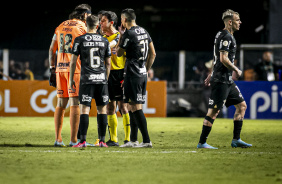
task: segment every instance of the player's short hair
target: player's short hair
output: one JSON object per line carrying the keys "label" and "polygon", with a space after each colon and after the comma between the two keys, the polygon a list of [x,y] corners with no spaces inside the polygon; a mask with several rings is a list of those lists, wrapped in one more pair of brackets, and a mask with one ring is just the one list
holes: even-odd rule
{"label": "player's short hair", "polygon": [[88,26],[90,29],[94,29],[96,25],[97,26],[99,23],[99,18],[97,16],[93,15],[90,16],[89,15],[86,19],[87,28]]}
{"label": "player's short hair", "polygon": [[231,19],[232,21],[234,14],[237,14],[239,17],[239,13],[234,11],[230,9],[228,9],[224,11],[222,15],[222,19],[225,23],[226,20],[230,20]]}
{"label": "player's short hair", "polygon": [[101,15],[106,17],[107,17],[107,18],[109,22],[113,21],[113,23],[114,21],[113,26],[116,27],[118,19],[117,15],[113,12],[111,11],[106,11]]}
{"label": "player's short hair", "polygon": [[129,8],[122,10],[121,14],[124,14],[125,18],[126,16],[127,22],[132,22],[130,21],[136,20],[136,15],[133,9]]}
{"label": "player's short hair", "polygon": [[77,6],[76,6],[73,12],[69,15],[69,19],[77,19],[85,21],[83,20],[85,20],[84,15],[85,13],[90,14],[91,14],[91,6],[87,4],[81,4]]}

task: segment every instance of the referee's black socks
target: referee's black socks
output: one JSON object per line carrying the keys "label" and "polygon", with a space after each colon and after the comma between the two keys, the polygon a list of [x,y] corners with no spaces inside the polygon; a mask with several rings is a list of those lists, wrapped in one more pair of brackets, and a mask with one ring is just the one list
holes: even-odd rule
{"label": "referee's black socks", "polygon": [[138,110],[134,112],[133,111],[134,120],[136,121],[138,128],[139,128],[143,138],[143,143],[150,143],[150,140],[147,128],[147,122],[144,114],[142,109]]}

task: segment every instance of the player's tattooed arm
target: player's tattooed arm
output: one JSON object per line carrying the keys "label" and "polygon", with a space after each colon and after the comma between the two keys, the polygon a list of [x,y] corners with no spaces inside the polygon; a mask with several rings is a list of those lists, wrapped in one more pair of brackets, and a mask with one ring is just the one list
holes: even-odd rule
{"label": "player's tattooed arm", "polygon": [[233,70],[236,74],[238,79],[241,76],[242,72],[242,71],[237,68],[229,59],[228,56],[228,52],[226,51],[220,51],[220,62],[226,67],[230,70]]}
{"label": "player's tattooed arm", "polygon": [[111,66],[111,57],[106,57],[105,60],[106,72],[107,80],[108,80],[110,72]]}
{"label": "player's tattooed arm", "polygon": [[78,56],[77,56],[73,54],[72,55],[70,65],[70,73],[69,82],[70,82],[69,86],[71,87],[72,91],[75,91],[76,85],[75,86],[75,81],[73,79],[74,74],[76,67],[76,63]]}

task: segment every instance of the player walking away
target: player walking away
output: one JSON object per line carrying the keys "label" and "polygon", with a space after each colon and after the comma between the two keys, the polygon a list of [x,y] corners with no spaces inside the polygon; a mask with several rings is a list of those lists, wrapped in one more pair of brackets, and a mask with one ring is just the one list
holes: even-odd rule
{"label": "player walking away", "polygon": [[236,41],[233,35],[234,32],[239,30],[240,26],[242,22],[241,21],[238,13],[233,11],[229,9],[224,12],[222,18],[225,24],[225,28],[217,33],[214,44],[214,65],[212,73],[209,75],[205,81],[205,85],[211,85],[212,92],[209,101],[209,108],[206,116],[203,123],[202,133],[197,148],[203,148],[218,149],[211,146],[206,143],[207,138],[211,130],[214,121],[224,104],[228,107],[232,105],[236,107],[234,118],[234,124],[233,139],[231,145],[233,147],[251,147],[252,145],[244,142],[240,138],[241,131],[244,117],[247,106],[245,101],[239,89],[236,85],[232,79],[232,70],[234,76],[238,79],[243,72],[234,65],[234,61],[236,52]]}
{"label": "player walking away", "polygon": [[110,61],[111,53],[108,40],[100,35],[96,33],[99,23],[98,16],[92,15],[86,18],[87,30],[87,34],[77,37],[74,42],[73,53],[70,65],[70,86],[73,92],[75,91],[76,83],[74,79],[76,62],[79,55],[81,59],[81,68],[80,89],[79,93],[80,107],[80,123],[79,127],[80,131],[80,142],[72,147],[86,147],[86,138],[89,122],[89,113],[91,105],[92,98],[95,98],[98,113],[97,118],[98,125],[99,145],[101,147],[108,147],[105,142],[105,136],[108,122],[107,121],[107,110],[106,106],[109,102],[108,88],[107,81],[110,73],[111,59]]}
{"label": "player walking away", "polygon": [[[77,144],[77,134],[79,123],[79,119],[78,92],[79,90],[78,85],[75,91],[70,90],[69,81],[69,64],[71,60],[71,51],[73,44],[74,39],[78,36],[82,35],[86,33],[86,29],[85,22],[87,16],[91,15],[91,7],[86,4],[82,4],[77,6],[73,12],[69,15],[69,19],[60,24],[56,29],[50,46],[49,53],[49,59],[50,69],[51,73],[49,81],[50,86],[56,87],[58,100],[54,115],[56,140],[55,141],[54,146],[65,146],[62,140],[61,134],[66,105],[70,100],[70,116],[71,138],[70,146]],[[78,58],[77,66],[75,71],[74,80],[78,84],[80,79],[80,61]],[[56,51],[57,53],[57,65],[55,68],[55,63]]]}
{"label": "player walking away", "polygon": [[124,89],[124,96],[123,98],[125,103],[129,103],[131,105],[131,109],[133,113],[133,121],[137,123],[137,125],[141,132],[143,138],[143,142],[135,147],[152,147],[147,128],[147,122],[142,109],[142,104],[145,104],[146,94],[147,76],[147,72],[151,67],[155,59],[156,55],[153,43],[151,38],[149,34],[145,29],[141,27],[136,24],[136,17],[135,13],[133,9],[126,9],[121,12],[121,20],[122,26],[127,30],[121,36],[117,51],[117,56],[119,57],[123,56],[123,55],[126,50],[126,64],[125,68]]}
{"label": "player walking away", "polygon": [[117,131],[118,121],[116,113],[117,104],[122,114],[123,118],[123,123],[125,135],[124,142],[126,145],[130,140],[130,124],[129,115],[127,107],[127,103],[123,103],[123,91],[121,85],[124,78],[123,74],[124,72],[125,60],[126,62],[125,52],[121,57],[117,57],[116,52],[116,46],[120,37],[120,33],[115,28],[118,20],[117,16],[114,12],[108,11],[103,13],[100,23],[101,28],[104,34],[104,37],[108,39],[112,53],[111,58],[111,70],[108,82],[109,93],[110,101],[107,106],[108,122],[108,126],[110,135],[110,139],[107,143],[108,146],[119,146],[118,141]]}

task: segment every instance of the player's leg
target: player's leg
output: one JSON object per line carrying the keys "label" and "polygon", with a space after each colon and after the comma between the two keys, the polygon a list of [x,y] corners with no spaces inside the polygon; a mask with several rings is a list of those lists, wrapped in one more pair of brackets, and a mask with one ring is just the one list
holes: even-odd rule
{"label": "player's leg", "polygon": [[97,120],[99,129],[97,130],[99,130],[98,135],[99,133],[99,146],[102,147],[108,147],[106,143],[105,142],[105,137],[108,123],[107,116],[107,109],[106,105],[101,105],[97,106],[98,115],[97,116]]}
{"label": "player's leg", "polygon": [[[77,135],[79,124],[80,117],[79,98],[78,99],[79,93],[80,76],[81,75],[76,73],[73,78],[75,82],[76,86],[76,90],[77,91],[73,92],[68,84],[68,91],[70,99],[70,132],[71,137],[70,146],[71,146],[75,145],[77,142]],[[68,79],[69,79],[69,77],[68,75]],[[69,82],[68,80],[68,82],[69,85]],[[69,75],[69,72],[68,74]]]}
{"label": "player's leg", "polygon": [[65,146],[62,140],[61,132],[62,132],[63,121],[66,107],[69,99],[68,97],[67,88],[67,81],[64,74],[59,72],[57,74],[56,72],[57,90],[57,105],[55,109],[54,115],[55,133],[55,141],[54,146],[59,147]]}
{"label": "player's leg", "polygon": [[124,103],[123,101],[118,101],[118,106],[122,114],[123,120],[124,133],[125,133],[124,143],[126,143],[130,141],[130,119],[128,109],[128,103]]}
{"label": "player's leg", "polygon": [[152,143],[151,143],[147,127],[147,121],[142,109],[142,104],[137,104],[133,103],[131,104],[134,118],[141,133],[142,134],[143,142],[141,143],[137,146],[135,147],[152,147]]}
{"label": "player's leg", "polygon": [[70,123],[71,139],[70,146],[75,145],[77,142],[77,135],[79,126],[80,118],[80,114],[79,101],[78,97],[70,97]]}
{"label": "player's leg", "polygon": [[112,102],[111,100],[107,106],[108,125],[109,132],[110,136],[110,140],[107,143],[108,146],[119,146],[118,144],[118,140],[117,131],[118,121],[116,113],[116,104],[117,102],[113,100]]}
{"label": "player's leg", "polygon": [[211,131],[213,123],[220,111],[219,109],[215,109],[209,108],[204,120],[202,130],[202,134],[201,132],[199,143],[197,147],[200,148],[204,148],[217,149],[207,144],[206,141]]}
{"label": "player's leg", "polygon": [[211,146],[206,143],[206,141],[211,131],[214,121],[218,115],[225,102],[229,92],[228,88],[228,84],[220,83],[216,83],[218,82],[214,83],[211,83],[211,94],[208,107],[209,107],[208,111],[203,122],[202,132],[200,138],[197,148],[201,148],[218,149],[216,148]]}
{"label": "player's leg", "polygon": [[109,102],[109,98],[108,85],[104,84],[96,84],[95,87],[94,97],[95,99],[98,113],[97,117],[99,141],[99,146],[102,147],[108,147],[106,143],[105,142],[105,137],[108,123],[107,114],[107,105]]}
{"label": "player's leg", "polygon": [[[79,125],[80,137],[80,142],[77,144],[72,147],[87,147],[86,142],[87,133],[89,125],[89,114],[90,108],[89,104],[85,105],[84,104],[80,104],[79,106],[80,110],[80,121]],[[90,103],[91,105],[91,100]]]}
{"label": "player's leg", "polygon": [[62,130],[64,116],[65,110],[66,107],[68,102],[68,98],[57,98],[57,105],[55,109],[54,117],[55,127],[55,142],[54,146],[66,146],[63,143],[61,134]]}
{"label": "player's leg", "polygon": [[233,139],[231,143],[231,146],[234,147],[250,147],[253,145],[243,142],[240,137],[244,118],[247,107],[246,103],[239,89],[234,82],[231,87],[230,92],[227,99],[226,104],[227,107],[234,105],[236,109],[234,116],[233,123],[234,121]]}
{"label": "player's leg", "polygon": [[128,107],[130,119],[130,130],[131,128],[130,137],[131,142],[137,142],[137,144],[139,144],[138,141],[138,127],[132,111],[131,110],[131,106],[132,105],[128,104]]}

